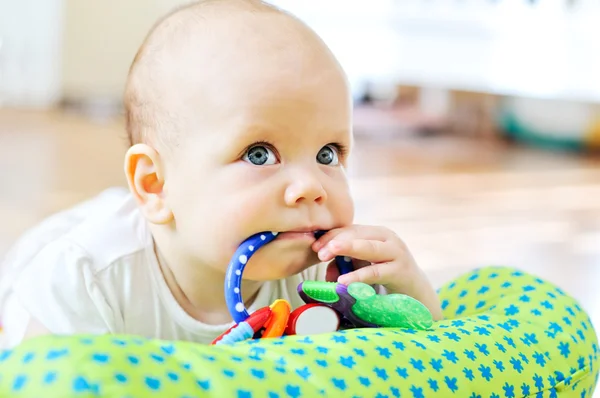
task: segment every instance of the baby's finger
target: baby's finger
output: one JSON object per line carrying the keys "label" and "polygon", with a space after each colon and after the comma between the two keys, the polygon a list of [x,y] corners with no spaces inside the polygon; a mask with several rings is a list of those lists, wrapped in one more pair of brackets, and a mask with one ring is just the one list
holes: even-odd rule
{"label": "baby's finger", "polygon": [[389,243],[376,240],[359,239],[349,240],[340,240],[336,239],[329,242],[330,243],[317,253],[321,261],[328,261],[337,256],[345,256],[374,263],[393,261],[398,255],[395,245]]}
{"label": "baby's finger", "polygon": [[325,246],[331,241],[335,239],[351,240],[354,239],[369,239],[383,241],[387,240],[393,236],[393,232],[383,227],[358,225],[354,225],[346,227],[333,229],[334,230],[329,231],[317,240],[313,245],[313,250],[317,252]]}
{"label": "baby's finger", "polygon": [[353,272],[343,275],[338,278],[338,282],[347,285],[354,282],[360,282],[371,285],[379,284],[384,285],[394,277],[396,272],[390,263],[380,263],[378,264],[373,264],[365,267],[359,268]]}

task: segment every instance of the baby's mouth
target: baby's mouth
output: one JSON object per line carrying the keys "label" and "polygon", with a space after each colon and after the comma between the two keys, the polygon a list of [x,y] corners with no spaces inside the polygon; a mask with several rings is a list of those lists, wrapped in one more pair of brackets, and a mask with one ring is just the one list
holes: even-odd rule
{"label": "baby's mouth", "polygon": [[315,231],[285,231],[278,234],[277,240],[305,240],[314,242],[317,239]]}

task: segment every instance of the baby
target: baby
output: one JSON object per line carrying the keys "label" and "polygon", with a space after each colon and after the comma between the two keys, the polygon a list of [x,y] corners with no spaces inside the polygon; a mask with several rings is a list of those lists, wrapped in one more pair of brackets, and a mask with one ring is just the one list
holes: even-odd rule
{"label": "baby", "polygon": [[[124,161],[129,190],[110,189],[89,201],[51,217],[24,235],[5,260],[0,299],[4,346],[12,347],[26,338],[43,334],[120,333],[208,343],[232,325],[224,297],[224,279],[229,260],[240,243],[259,231],[279,231],[279,238],[256,253],[245,268],[242,290],[249,313],[280,299],[287,299],[294,308],[303,304],[295,289],[302,280],[336,280],[345,284],[358,281],[381,286],[384,292],[405,293],[423,302],[438,320],[442,315],[436,293],[402,241],[386,227],[353,225],[353,206],[345,170],[352,145],[351,98],[344,72],[324,43],[307,26],[288,14],[258,0],[213,0],[190,4],[171,13],[156,25],[141,47],[131,67],[125,94],[127,129],[132,142]],[[337,254],[356,258],[355,271],[340,277],[332,261]],[[330,231],[317,240],[313,235],[316,230]]]}

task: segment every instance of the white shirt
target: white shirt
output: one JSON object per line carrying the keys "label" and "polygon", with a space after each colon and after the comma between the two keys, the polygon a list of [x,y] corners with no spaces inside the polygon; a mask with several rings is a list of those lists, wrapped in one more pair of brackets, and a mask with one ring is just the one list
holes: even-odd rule
{"label": "white shirt", "polygon": [[[12,347],[21,341],[30,318],[34,317],[54,334],[89,333],[93,334],[116,333],[132,334],[155,338],[209,343],[233,324],[207,325],[192,318],[178,304],[168,288],[160,270],[153,248],[153,240],[146,222],[129,192],[119,187],[105,191],[97,197],[50,217],[24,235],[7,256],[0,270],[0,320],[4,329],[0,337],[0,347]],[[323,263],[284,280],[265,282],[248,312],[252,312],[271,303],[278,298],[288,300],[293,309],[304,304],[297,293],[297,285],[304,280],[325,280],[325,267]]]}

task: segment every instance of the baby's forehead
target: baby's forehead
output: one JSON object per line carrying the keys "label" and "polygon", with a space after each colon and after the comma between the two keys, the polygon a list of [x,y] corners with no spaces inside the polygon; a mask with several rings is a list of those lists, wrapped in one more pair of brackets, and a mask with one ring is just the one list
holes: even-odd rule
{"label": "baby's forehead", "polygon": [[304,84],[322,71],[336,68],[337,62],[318,36],[297,19],[265,3],[249,0],[216,0],[200,2],[172,13],[157,24],[138,53],[131,69],[126,98],[143,106],[128,106],[141,124],[148,123],[149,129],[164,134],[165,126],[177,131],[184,113],[197,115],[209,113],[220,106],[228,107],[236,96],[255,96],[268,89],[276,91],[281,84]]}

